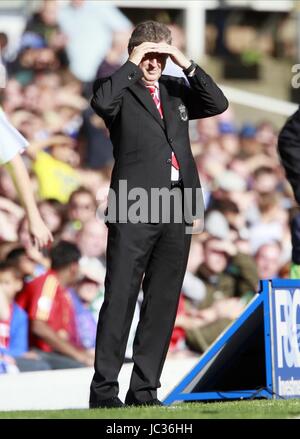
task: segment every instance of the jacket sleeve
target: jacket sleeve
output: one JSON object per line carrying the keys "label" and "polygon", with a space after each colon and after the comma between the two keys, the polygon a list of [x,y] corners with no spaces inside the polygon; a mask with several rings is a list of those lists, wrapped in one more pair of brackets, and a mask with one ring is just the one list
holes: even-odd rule
{"label": "jacket sleeve", "polygon": [[110,123],[118,113],[120,109],[122,101],[122,98],[126,89],[131,86],[143,76],[142,70],[135,64],[128,60],[125,64],[110,77],[96,80],[93,87],[93,96],[91,102],[91,106],[98,115],[104,119],[106,123]]}
{"label": "jacket sleeve", "polygon": [[187,76],[190,86],[186,85],[184,87],[184,95],[183,99],[188,110],[189,115],[189,119],[198,119],[212,116],[223,113],[228,107],[228,101],[221,90],[213,80],[201,67],[197,66],[195,73],[192,77]]}
{"label": "jacket sleeve", "polygon": [[238,252],[236,256],[233,257],[229,265],[225,271],[234,278],[236,287],[235,288],[235,294],[239,297],[245,297],[253,295],[258,291],[259,283],[259,279],[256,265],[253,257],[247,254],[242,253]]}
{"label": "jacket sleeve", "polygon": [[277,147],[282,166],[285,170],[286,176],[293,189],[296,200],[299,205],[300,201],[300,107],[286,122],[279,134]]}

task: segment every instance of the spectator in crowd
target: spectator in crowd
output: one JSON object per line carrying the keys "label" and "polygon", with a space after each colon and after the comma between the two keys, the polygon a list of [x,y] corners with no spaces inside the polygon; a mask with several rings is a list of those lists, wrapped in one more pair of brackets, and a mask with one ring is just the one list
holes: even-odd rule
{"label": "spectator in crowd", "polygon": [[8,43],[8,37],[6,33],[4,32],[0,32],[0,51],[2,62],[3,60],[6,47],[7,49]]}
{"label": "spectator in crowd", "polygon": [[235,252],[236,248],[231,242],[208,236],[204,243],[204,260],[197,271],[197,274],[204,283],[206,287],[206,295],[196,309],[190,306],[190,312],[196,320],[196,323],[192,322],[192,329],[189,324],[186,330],[186,336],[187,344],[194,350],[200,352],[204,352],[207,348],[226,327],[230,322],[239,316],[248,300],[254,295],[258,287],[258,278],[254,260],[251,256]]}
{"label": "spectator in crowd", "polygon": [[236,156],[239,152],[239,148],[240,146],[236,128],[232,122],[230,121],[224,121],[220,120],[219,125],[219,131],[220,135],[219,139],[221,148],[221,150],[225,151],[232,161],[232,158]]}
{"label": "spectator in crowd", "polygon": [[126,59],[127,53],[128,30],[124,31],[118,31],[113,33],[112,36],[111,46],[103,60],[101,62],[98,68],[95,79],[100,78],[108,77],[112,75],[116,71],[119,69]]}
{"label": "spectator in crowd", "polygon": [[34,80],[35,72],[39,72],[40,73],[48,71],[54,72],[62,67],[62,63],[58,56],[57,52],[53,48],[48,47],[42,37],[36,34],[28,33],[22,37],[22,43],[17,58],[7,65],[8,73],[12,75],[23,85],[27,85]]}
{"label": "spectator in crowd", "polygon": [[48,260],[44,256],[42,260],[39,253],[33,247],[26,249],[23,247],[17,247],[8,252],[5,260],[12,264],[18,269],[22,276],[24,283],[28,282],[41,275],[45,273],[49,267]]}
{"label": "spectator in crowd", "polygon": [[81,140],[84,145],[84,154],[82,158],[82,163],[89,168],[94,169],[102,169],[108,166],[112,166],[113,162],[112,144],[106,127],[104,121],[99,117],[97,117],[91,108],[90,108],[83,112],[83,121],[80,134]]}
{"label": "spectator in crowd", "polygon": [[255,126],[249,123],[245,123],[240,132],[240,151],[243,156],[248,158],[258,154],[262,152],[262,148],[263,149],[261,144],[258,140],[256,136],[257,132],[257,130]]}
{"label": "spectator in crowd", "polygon": [[77,331],[79,335],[79,339],[82,346],[87,350],[93,351],[95,347],[97,323],[90,308],[92,303],[93,303],[98,295],[98,293],[101,283],[103,286],[103,279],[101,275],[101,271],[95,273],[90,266],[88,270],[85,265],[81,263],[81,277],[71,292],[72,301],[74,306]]}
{"label": "spectator in crowd", "polygon": [[43,0],[40,9],[30,17],[27,23],[24,31],[25,35],[31,33],[41,36],[47,45],[49,47],[57,51],[62,62],[62,65],[67,65],[67,58],[65,50],[65,47],[67,43],[67,37],[62,33],[60,29],[57,21],[58,17],[58,13],[59,3],[57,0]]}
{"label": "spectator in crowd", "polygon": [[104,223],[100,221],[95,218],[93,218],[84,223],[78,234],[77,241],[78,246],[83,256],[92,259],[97,258],[103,261],[105,256],[105,252],[107,236],[107,228]]}
{"label": "spectator in crowd", "polygon": [[65,205],[54,199],[49,198],[39,202],[38,207],[42,218],[54,237],[59,237],[61,233],[66,220],[66,212]]}
{"label": "spectator in crowd", "polygon": [[229,229],[229,234],[231,231],[231,236],[235,236],[235,234],[239,234],[242,229],[246,227],[245,220],[244,216],[241,213],[236,203],[230,200],[225,199],[221,199],[216,201],[214,206],[215,210],[219,212],[223,215],[227,222]]}
{"label": "spectator in crowd", "polygon": [[[13,201],[9,199],[4,196],[0,196],[0,216],[1,234],[1,238],[5,240],[10,240],[14,241],[17,240],[17,231],[19,222],[21,221],[24,215],[24,209],[20,207],[20,206],[17,202],[17,197]],[[13,194],[17,193],[13,188]]]}
{"label": "spectator in crowd", "polygon": [[184,297],[180,294],[179,300],[175,323],[173,329],[168,352],[168,357],[177,358],[182,355],[184,356],[188,355],[186,353],[187,347],[186,349],[185,334],[186,322],[181,320],[185,318],[185,302]]}
{"label": "spectator in crowd", "polygon": [[[74,143],[71,138],[64,136],[59,136],[54,138],[50,138],[43,141],[32,143],[28,153],[33,160],[33,169],[37,177],[39,185],[39,194],[42,199],[51,198],[56,200],[62,203],[66,203],[69,199],[70,194],[80,185],[80,174],[74,169],[79,163],[79,156],[73,148]],[[51,151],[47,152],[42,149],[41,144],[44,148],[47,144]]]}
{"label": "spectator in crowd", "polygon": [[28,146],[28,142],[15,128],[9,121],[3,111],[0,108],[0,134],[1,138],[0,155],[0,164],[6,166],[9,171],[22,204],[24,208],[29,225],[30,233],[35,246],[41,248],[49,244],[53,239],[52,235],[43,222],[35,202],[34,194],[32,189],[29,175],[21,154]]}
{"label": "spectator in crowd", "polygon": [[95,197],[92,191],[83,186],[82,186],[71,193],[67,206],[67,220],[64,225],[61,235],[64,239],[73,242],[77,241],[78,234],[86,222],[93,220],[96,216],[96,202]]}
{"label": "spectator in crowd", "polygon": [[197,235],[192,238],[191,245],[187,267],[183,283],[182,290],[183,297],[187,298],[196,306],[202,302],[206,294],[206,288],[204,283],[197,275],[197,271],[199,267],[203,261],[203,246]]}
{"label": "spectator in crowd", "polygon": [[253,190],[257,192],[259,195],[264,194],[271,193],[275,192],[278,185],[278,178],[273,168],[266,166],[259,166],[253,173]]}
{"label": "spectator in crowd", "polygon": [[67,52],[70,62],[70,69],[73,74],[84,83],[88,84],[94,80],[98,67],[104,58],[111,46],[113,32],[122,31],[127,31],[129,36],[131,29],[131,25],[128,19],[113,5],[107,2],[101,5],[97,2],[84,0],[70,0],[69,4],[59,10],[59,25],[63,32],[67,37]]}
{"label": "spectator in crowd", "polygon": [[[94,264],[103,277],[105,273],[106,226],[95,218],[101,219],[105,210],[113,162],[112,147],[104,122],[94,114],[89,105],[90,85],[96,74],[106,76],[121,63],[123,50],[131,24],[118,9],[109,3],[83,0],[74,0],[65,6],[54,0],[44,0],[35,14],[28,18],[15,61],[7,49],[7,35],[0,34],[1,55],[7,70],[7,79],[1,104],[10,121],[30,142],[30,147],[22,153],[41,217],[53,234],[56,242],[65,239],[78,245],[88,266]],[[292,276],[299,279],[299,244],[300,216],[295,206],[294,194],[286,180],[277,156],[278,131],[270,121],[262,120],[255,124],[239,115],[242,122],[238,124],[234,109],[230,108],[220,116],[192,121],[189,127],[193,153],[201,179],[207,211],[205,221],[206,231],[200,235],[193,237],[189,262],[183,285],[176,325],[180,330],[174,335],[170,351],[172,355],[188,355],[187,347],[203,350],[223,328],[219,323],[226,313],[225,299],[209,301],[212,285],[217,278],[217,291],[238,285],[228,300],[248,290],[245,286],[240,292],[240,284],[246,284],[243,267],[241,279],[230,270],[246,255],[246,261],[255,259],[259,278],[282,277],[291,264],[291,235],[289,225],[289,212],[293,235],[293,253]],[[50,261],[46,252],[34,248],[29,223],[26,217],[10,172],[6,167],[0,167],[0,261],[8,260],[21,271],[26,283],[49,271]],[[289,121],[279,137],[279,144],[290,180],[297,196],[298,185],[297,168],[297,142],[299,111]],[[218,256],[226,266],[225,270],[207,276],[202,270],[207,264],[207,253],[214,242],[226,245],[229,240],[233,243],[236,256],[220,251]],[[185,46],[184,34],[178,25],[170,23],[174,44],[183,51]],[[96,320],[103,301],[103,287],[101,285],[89,306]],[[83,282],[77,292],[84,299],[85,293],[94,296],[95,284]],[[205,334],[210,317],[217,330],[200,342],[194,334]],[[176,67],[168,60],[164,73],[176,76]],[[126,354],[127,361],[131,358],[131,345],[135,330],[133,324]],[[249,263],[249,275],[253,281],[248,280],[249,290],[254,291],[253,263]],[[234,311],[242,309],[238,303],[228,302]],[[217,320],[213,321],[214,303],[220,315]],[[232,279],[224,286],[220,279],[228,279]],[[232,319],[239,314],[231,312]],[[67,67],[70,56],[71,70]],[[138,320],[139,307],[134,320]],[[62,312],[58,304],[58,316]]]}
{"label": "spectator in crowd", "polygon": [[72,222],[79,223],[78,229],[80,229],[86,222],[95,218],[96,210],[96,201],[94,196],[91,191],[84,187],[80,187],[72,193],[69,199],[68,206],[68,219]]}
{"label": "spectator in crowd", "polygon": [[0,32],[0,88],[4,88],[7,80],[7,75],[6,64],[7,64],[5,55],[7,44],[8,46],[8,37],[6,33],[2,32]]}
{"label": "spectator in crowd", "polygon": [[33,161],[32,168],[37,178],[40,198],[45,199],[52,198],[66,205],[72,192],[82,185],[95,191],[97,190],[97,186],[102,179],[96,172],[83,170],[80,166],[80,158],[75,146],[74,140],[69,136],[58,134],[42,140],[37,140],[32,142],[27,152]]}
{"label": "spectator in crowd", "polygon": [[43,362],[37,354],[33,352],[29,352],[28,345],[28,318],[26,312],[14,301],[17,294],[21,289],[23,284],[22,280],[22,276],[18,269],[10,262],[1,262],[0,265],[0,373],[12,373],[20,371],[32,371],[49,369],[47,363]]}
{"label": "spectator in crowd", "polygon": [[258,249],[255,255],[255,260],[257,268],[259,279],[264,280],[272,279],[280,277],[280,271],[283,266],[282,253],[282,247],[279,241],[273,241],[262,245]]}
{"label": "spectator in crowd", "polygon": [[6,114],[12,114],[13,111],[19,108],[22,108],[23,103],[22,88],[20,82],[15,79],[8,77],[5,86],[5,88],[2,93],[2,100],[1,105]]}
{"label": "spectator in crowd", "polygon": [[18,247],[18,243],[15,241],[8,241],[2,240],[0,243],[0,261],[2,262],[6,260],[6,258],[10,251],[11,251],[15,248]]}
{"label": "spectator in crowd", "polygon": [[214,185],[215,186],[210,201],[209,208],[213,208],[215,200],[229,200],[236,203],[241,210],[244,211],[248,201],[248,197],[246,183],[238,174],[232,171],[228,170],[224,170],[215,178]]}
{"label": "spectator in crowd", "polygon": [[95,322],[97,323],[98,318],[98,314],[103,301],[103,291],[105,275],[105,269],[99,260],[95,259],[92,261],[85,257],[83,257],[79,260],[81,277],[76,287],[76,291],[83,305],[87,307],[92,313]]}
{"label": "spectator in crowd", "polygon": [[40,357],[50,365],[52,369],[71,368],[90,366],[93,364],[93,355],[81,346],[76,328],[75,313],[68,289],[77,279],[79,266],[80,252],[75,244],[62,241],[55,246],[50,250],[51,264],[51,269],[44,275],[39,277],[28,283],[17,297],[17,302],[22,308],[28,312],[31,330],[30,335],[30,344],[38,353]]}

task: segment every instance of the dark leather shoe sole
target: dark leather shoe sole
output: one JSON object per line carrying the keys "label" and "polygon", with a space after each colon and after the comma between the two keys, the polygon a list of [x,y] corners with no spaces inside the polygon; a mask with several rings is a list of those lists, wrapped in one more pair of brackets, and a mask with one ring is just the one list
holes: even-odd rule
{"label": "dark leather shoe sole", "polygon": [[119,398],[115,397],[114,398],[104,399],[106,400],[101,400],[97,402],[91,402],[89,403],[89,407],[90,409],[107,408],[121,408],[125,406]]}

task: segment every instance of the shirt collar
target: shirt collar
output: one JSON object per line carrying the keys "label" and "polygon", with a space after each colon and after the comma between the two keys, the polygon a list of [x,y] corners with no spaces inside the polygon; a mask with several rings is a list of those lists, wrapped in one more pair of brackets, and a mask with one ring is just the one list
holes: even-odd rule
{"label": "shirt collar", "polygon": [[159,83],[157,80],[153,85],[149,86],[150,85],[144,85],[147,87],[151,87],[155,86],[155,89],[158,90],[159,90]]}

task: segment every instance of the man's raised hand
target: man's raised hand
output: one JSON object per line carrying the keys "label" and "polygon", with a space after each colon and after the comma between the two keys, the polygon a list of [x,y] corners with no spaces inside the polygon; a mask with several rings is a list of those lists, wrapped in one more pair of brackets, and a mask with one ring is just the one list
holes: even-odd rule
{"label": "man's raised hand", "polygon": [[138,66],[139,65],[146,54],[152,52],[157,52],[157,49],[158,43],[150,42],[144,42],[139,45],[134,47],[129,57],[129,60]]}
{"label": "man's raised hand", "polygon": [[128,60],[138,65],[139,65],[142,60],[147,53],[154,53],[165,54],[170,56],[173,62],[183,69],[187,69],[191,64],[190,60],[176,47],[168,44],[165,42],[156,43],[152,42],[145,42],[133,48]]}
{"label": "man's raised hand", "polygon": [[187,69],[191,64],[191,62],[177,47],[170,45],[165,42],[157,43],[157,44],[155,52],[160,53],[168,54],[174,63],[176,64],[183,69]]}

